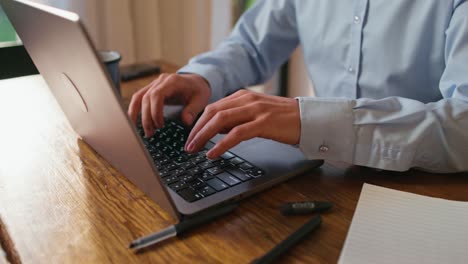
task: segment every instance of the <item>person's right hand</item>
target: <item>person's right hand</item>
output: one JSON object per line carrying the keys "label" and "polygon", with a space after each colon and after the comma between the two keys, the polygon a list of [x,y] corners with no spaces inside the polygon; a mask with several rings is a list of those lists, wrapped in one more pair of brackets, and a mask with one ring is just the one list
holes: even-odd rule
{"label": "person's right hand", "polygon": [[193,123],[196,117],[207,105],[211,94],[211,90],[207,81],[201,76],[194,74],[162,74],[147,86],[138,91],[133,95],[129,106],[128,113],[135,124],[137,117],[141,110],[142,124],[146,137],[153,136],[155,128],[161,128],[164,124],[164,119],[163,108],[165,104],[174,105],[184,105],[181,118],[184,123],[189,126]]}

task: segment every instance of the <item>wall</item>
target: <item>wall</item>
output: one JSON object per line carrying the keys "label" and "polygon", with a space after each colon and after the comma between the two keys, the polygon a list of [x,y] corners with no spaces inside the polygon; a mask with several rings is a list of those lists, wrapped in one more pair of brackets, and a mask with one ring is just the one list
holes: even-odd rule
{"label": "wall", "polygon": [[162,59],[181,65],[186,64],[189,58],[199,53],[210,49],[211,0],[199,0],[195,1],[177,0],[166,1],[162,0],[160,4],[161,41]]}
{"label": "wall", "polygon": [[[162,59],[183,66],[191,57],[216,47],[229,33],[232,27],[233,0],[113,0],[34,0],[75,12],[79,14],[97,48],[118,50],[123,56],[122,64],[126,64],[156,59]],[[299,49],[293,55],[290,62],[288,87],[290,87],[288,96],[309,96],[314,94],[303,63],[301,50]],[[257,90],[272,93],[275,89],[272,81],[265,86],[257,87]]]}

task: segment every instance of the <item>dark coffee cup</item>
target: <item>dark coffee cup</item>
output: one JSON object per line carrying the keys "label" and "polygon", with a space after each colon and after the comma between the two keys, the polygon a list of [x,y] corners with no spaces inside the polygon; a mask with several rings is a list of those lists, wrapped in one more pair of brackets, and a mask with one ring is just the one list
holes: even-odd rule
{"label": "dark coffee cup", "polygon": [[121,55],[118,52],[114,51],[98,51],[101,60],[104,64],[105,65],[110,76],[113,82],[119,96],[121,95],[120,86],[120,80],[119,63],[121,59]]}

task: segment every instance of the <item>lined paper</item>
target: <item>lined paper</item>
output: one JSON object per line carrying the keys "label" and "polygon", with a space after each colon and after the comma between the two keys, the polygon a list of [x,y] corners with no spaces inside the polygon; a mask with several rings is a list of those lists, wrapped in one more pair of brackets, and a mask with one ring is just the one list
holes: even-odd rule
{"label": "lined paper", "polygon": [[387,263],[391,264],[416,263],[468,263],[468,202],[454,201],[424,196],[390,189],[368,184],[364,184],[354,216],[343,248],[340,256],[339,263],[345,264],[354,263]]}

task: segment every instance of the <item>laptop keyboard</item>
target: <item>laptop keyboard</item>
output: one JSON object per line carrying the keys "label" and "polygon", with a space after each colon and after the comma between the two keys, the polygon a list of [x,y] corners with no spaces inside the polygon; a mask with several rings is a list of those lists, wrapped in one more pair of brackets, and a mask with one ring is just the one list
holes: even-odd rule
{"label": "laptop keyboard", "polygon": [[148,138],[144,138],[144,132],[139,121],[137,129],[158,170],[163,182],[170,188],[179,194],[185,200],[189,202],[193,202],[216,193],[250,180],[265,175],[263,170],[251,164],[230,152],[226,152],[220,157],[214,160],[210,160],[206,158],[206,153],[214,144],[210,141],[201,152],[195,153],[188,153],[184,151],[184,146],[190,131],[185,125],[173,120],[165,120],[165,125],[162,129],[158,129],[152,137]]}

